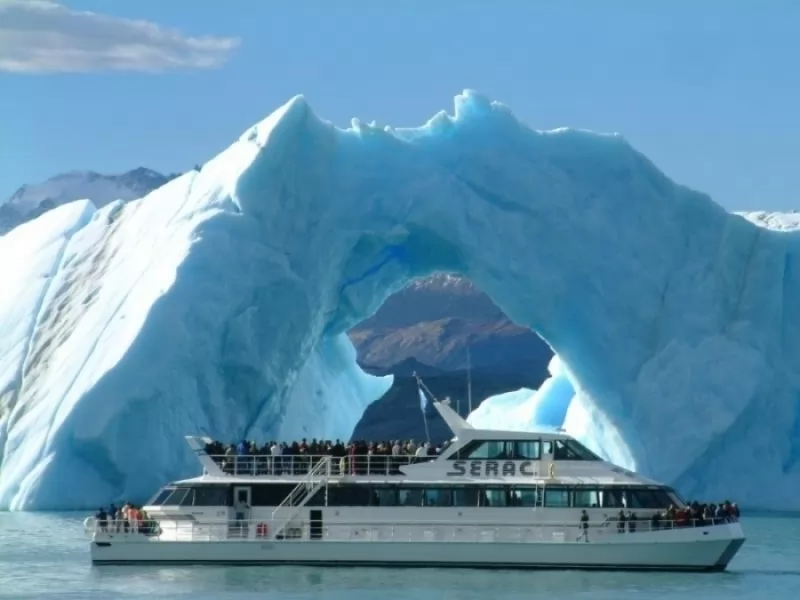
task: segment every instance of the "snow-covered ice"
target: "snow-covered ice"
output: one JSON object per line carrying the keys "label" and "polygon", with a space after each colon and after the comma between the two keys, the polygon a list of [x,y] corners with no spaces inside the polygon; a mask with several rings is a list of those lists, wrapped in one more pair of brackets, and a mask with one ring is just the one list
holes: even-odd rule
{"label": "snow-covered ice", "polygon": [[606,456],[702,499],[734,496],[747,506],[800,508],[800,236],[790,215],[731,215],[702,194],[674,184],[619,136],[569,130],[538,132],[523,126],[506,107],[467,91],[455,99],[455,115],[440,113],[419,129],[381,128],[356,121],[343,131],[317,118],[301,97],[294,98],[205,165],[126,205],[118,201],[96,211],[87,201],[64,205],[0,237],[0,506],[15,509],[86,507],[128,497],[142,499],[165,481],[197,472],[197,466],[183,441],[184,434],[207,434],[222,439],[350,435],[365,406],[385,392],[392,380],[362,374],[343,332],[376,310],[386,297],[416,278],[441,270],[466,275],[516,321],[539,332],[557,352],[549,380],[537,393],[519,393],[491,418],[496,425],[527,419],[562,425]]}

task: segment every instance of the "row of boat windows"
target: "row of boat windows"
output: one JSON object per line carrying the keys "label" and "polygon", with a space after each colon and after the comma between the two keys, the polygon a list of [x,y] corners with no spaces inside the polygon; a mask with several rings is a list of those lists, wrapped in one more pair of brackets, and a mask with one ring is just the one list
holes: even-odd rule
{"label": "row of boat windows", "polygon": [[576,440],[513,440],[509,441],[495,440],[476,440],[469,443],[447,458],[451,460],[540,460],[543,454],[552,456],[553,460],[589,461],[602,460]]}
{"label": "row of boat windows", "polygon": [[[556,508],[578,507],[585,508],[665,508],[674,503],[667,491],[662,489],[600,489],[553,487],[540,488],[521,486],[505,487],[471,486],[442,488],[393,486],[360,486],[329,488],[328,497],[328,506],[371,506],[388,507],[411,506],[444,507],[531,507],[542,506]],[[311,500],[319,501],[319,496]]]}
{"label": "row of boat windows", "polygon": [[[580,507],[662,509],[679,502],[667,489],[654,487],[620,488],[556,487],[508,486],[502,487],[480,486],[451,486],[438,488],[417,486],[379,485],[359,485],[329,486],[327,494],[327,506],[352,507],[374,506],[383,507],[421,506],[434,507],[528,507],[541,506],[557,508]],[[238,497],[246,497],[241,490],[250,488],[250,506],[278,506],[294,488],[293,484],[256,484],[249,486],[208,486],[165,488],[147,504],[155,506],[232,506],[232,488],[236,488]],[[325,490],[321,489],[308,501],[307,506],[326,506]]]}

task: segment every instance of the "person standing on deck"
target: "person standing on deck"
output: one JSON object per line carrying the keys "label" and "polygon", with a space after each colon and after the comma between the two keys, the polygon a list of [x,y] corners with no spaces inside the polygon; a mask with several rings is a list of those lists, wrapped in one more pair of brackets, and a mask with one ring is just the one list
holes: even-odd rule
{"label": "person standing on deck", "polygon": [[581,514],[580,521],[580,525],[579,525],[581,532],[578,539],[583,538],[585,542],[588,542],[589,518],[587,511],[584,509]]}

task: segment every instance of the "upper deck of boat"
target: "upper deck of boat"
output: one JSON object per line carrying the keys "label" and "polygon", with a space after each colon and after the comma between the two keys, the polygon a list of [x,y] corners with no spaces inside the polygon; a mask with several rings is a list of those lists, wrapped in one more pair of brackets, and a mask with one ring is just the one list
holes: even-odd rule
{"label": "upper deck of boat", "polygon": [[547,430],[529,432],[475,429],[444,403],[436,402],[435,406],[454,434],[453,442],[437,455],[419,456],[382,454],[325,456],[304,454],[260,455],[209,455],[206,450],[213,440],[203,437],[187,435],[186,440],[205,470],[202,476],[182,481],[184,483],[287,483],[324,478],[334,485],[339,482],[358,483],[455,484],[543,485],[556,482],[568,485],[659,485],[658,483],[604,461],[572,437],[561,431]]}

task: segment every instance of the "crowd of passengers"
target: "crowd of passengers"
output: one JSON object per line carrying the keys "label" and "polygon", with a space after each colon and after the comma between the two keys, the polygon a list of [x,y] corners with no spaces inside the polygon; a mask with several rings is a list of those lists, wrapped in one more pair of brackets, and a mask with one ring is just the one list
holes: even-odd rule
{"label": "crowd of passengers", "polygon": [[[698,527],[739,521],[740,512],[737,504],[726,500],[719,504],[693,502],[684,507],[669,506],[666,510],[653,513],[649,518],[650,530],[668,529],[687,527]],[[619,533],[636,532],[638,522],[642,522],[635,512],[622,509],[615,517],[606,519],[606,524],[615,522]],[[588,523],[585,509],[581,521]]]}
{"label": "crowd of passengers", "polygon": [[126,502],[121,508],[117,508],[113,503],[107,511],[103,507],[99,508],[95,516],[96,527],[100,531],[108,533],[139,533],[145,535],[158,535],[158,524],[147,515],[146,511],[130,502]]}
{"label": "crowd of passengers", "polygon": [[338,440],[303,439],[291,443],[272,441],[262,445],[244,440],[236,444],[224,444],[216,441],[206,444],[205,451],[226,473],[243,474],[303,474],[325,457],[331,456],[333,471],[349,474],[378,474],[395,470],[399,465],[422,461],[438,455],[448,446],[449,442],[438,444],[418,443],[413,440],[403,441],[398,440],[379,442],[355,441],[347,443]]}

